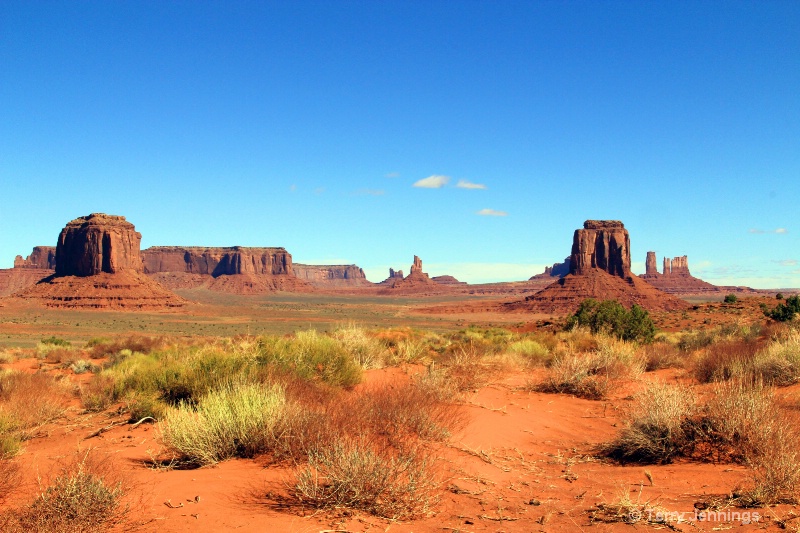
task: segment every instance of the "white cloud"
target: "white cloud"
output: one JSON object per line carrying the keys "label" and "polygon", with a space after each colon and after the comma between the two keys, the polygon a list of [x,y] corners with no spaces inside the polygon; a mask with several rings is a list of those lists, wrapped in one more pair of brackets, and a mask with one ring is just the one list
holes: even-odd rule
{"label": "white cloud", "polygon": [[767,231],[754,228],[752,228],[747,231],[752,234],[761,234],[772,233],[780,235],[787,234],[788,230],[785,228],[779,228],[772,230]]}
{"label": "white cloud", "polygon": [[456,186],[457,188],[470,189],[479,190],[483,190],[487,189],[486,185],[474,183],[464,180],[459,180]]}
{"label": "white cloud", "polygon": [[786,259],[784,260],[780,260],[776,262],[782,266],[794,266],[798,264],[798,261],[793,259]]}
{"label": "white cloud", "polygon": [[486,208],[476,212],[477,215],[484,216],[493,216],[500,217],[507,216],[508,212],[495,210],[493,209]]}
{"label": "white cloud", "polygon": [[776,228],[778,229],[774,230],[774,233],[779,234],[784,234],[788,233],[788,230],[785,228]]}
{"label": "white cloud", "polygon": [[390,172],[385,175],[386,178],[396,178],[400,177],[400,173],[398,172]]}
{"label": "white cloud", "polygon": [[413,184],[414,187],[423,188],[439,188],[443,187],[450,181],[450,177],[442,175],[432,175],[428,177],[420,180],[419,180]]}
{"label": "white cloud", "polygon": [[747,231],[751,234],[764,234],[765,232],[766,231],[758,229],[752,228]]}

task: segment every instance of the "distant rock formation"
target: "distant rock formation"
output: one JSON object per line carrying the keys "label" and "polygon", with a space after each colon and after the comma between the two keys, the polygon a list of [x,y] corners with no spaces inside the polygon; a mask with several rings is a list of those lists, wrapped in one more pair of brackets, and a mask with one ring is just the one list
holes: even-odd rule
{"label": "distant rock formation", "polygon": [[381,284],[387,287],[379,291],[379,294],[387,294],[396,295],[400,293],[418,294],[428,292],[437,292],[437,290],[446,290],[450,288],[447,284],[439,284],[432,280],[427,273],[423,271],[421,259],[415,255],[411,269],[410,274],[404,278],[396,277],[392,277],[393,272],[390,268],[390,277]]}
{"label": "distant rock formation", "polygon": [[312,288],[311,284],[295,275],[291,256],[283,247],[200,247],[156,246],[142,251],[144,272],[166,286],[175,289],[205,287],[212,290],[240,294],[258,294],[276,291],[309,292]]}
{"label": "distant rock formation", "polygon": [[14,260],[14,268],[36,269],[47,270],[55,270],[56,260],[56,248],[51,246],[35,246],[30,254],[26,259],[18,254]]}
{"label": "distant rock formation", "polygon": [[607,221],[587,220],[582,228],[574,232],[569,274],[522,301],[504,305],[506,310],[524,310],[551,313],[570,313],[575,311],[584,299],[593,298],[601,300],[614,299],[627,307],[637,304],[649,310],[669,310],[686,308],[687,303],[656,289],[632,274],[630,268],[630,240],[628,232],[620,221]]}
{"label": "distant rock formation", "polygon": [[550,267],[545,267],[544,272],[533,276],[528,280],[530,281],[546,279],[556,277],[561,278],[567,275],[570,271],[570,257],[566,257],[563,263],[555,263]]}
{"label": "distant rock formation", "polygon": [[466,282],[462,282],[452,276],[448,275],[444,275],[440,276],[435,276],[430,279],[439,284],[447,285],[452,286],[466,286],[467,284]]}
{"label": "distant rock formation", "polygon": [[402,270],[395,271],[392,267],[389,270],[389,278],[387,279],[400,279],[404,278],[404,274]]}
{"label": "distant rock formation", "polygon": [[363,287],[373,285],[366,278],[363,269],[355,265],[310,265],[294,263],[293,268],[295,274],[299,279],[307,281],[316,286],[321,288],[354,287]]}
{"label": "distant rock formation", "polygon": [[645,264],[646,272],[645,276],[652,276],[658,274],[657,265],[657,260],[656,255],[654,251],[648,251],[646,258],[646,266]]}
{"label": "distant rock formation", "polygon": [[619,277],[626,277],[630,275],[630,244],[629,235],[622,222],[613,220],[609,221],[587,220],[584,224],[584,228],[575,230],[570,261],[570,274],[585,274],[591,269],[599,269]]}
{"label": "distant rock formation", "polygon": [[658,273],[655,269],[650,267],[650,260],[655,266],[656,262],[655,252],[647,252],[646,272],[639,277],[658,289],[671,294],[685,295],[703,293],[729,291],[733,289],[729,287],[717,287],[691,275],[688,264],[688,259],[686,255],[672,258],[664,257],[662,273]]}
{"label": "distant rock formation", "polygon": [[135,231],[135,227],[121,216],[95,213],[69,222],[60,233],[56,250],[55,274],[18,293],[20,297],[38,301],[50,307],[83,308],[138,309],[154,310],[183,306],[183,300],[144,275],[140,249],[141,234]]}
{"label": "distant rock formation", "polygon": [[140,252],[141,234],[135,230],[134,225],[126,221],[125,217],[98,213],[73,220],[61,231],[56,249],[56,275],[85,277],[103,273],[114,274],[124,272],[143,272],[143,267]]}

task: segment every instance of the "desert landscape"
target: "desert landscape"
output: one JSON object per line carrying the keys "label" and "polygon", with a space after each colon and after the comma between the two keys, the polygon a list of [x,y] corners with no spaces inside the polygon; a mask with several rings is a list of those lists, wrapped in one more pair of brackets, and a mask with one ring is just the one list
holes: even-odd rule
{"label": "desert landscape", "polygon": [[38,246],[1,273],[4,295],[0,302],[2,531],[460,531],[622,531],[631,527],[691,531],[800,529],[800,452],[797,447],[800,392],[800,332],[793,317],[800,308],[797,292],[718,287],[691,276],[686,257],[665,260],[662,273],[655,271],[655,254],[648,253],[646,275],[631,273],[630,235],[622,222],[589,220],[574,232],[570,257],[526,281],[473,285],[445,276],[431,279],[416,256],[407,276],[393,269],[382,283],[369,283],[358,266],[295,265],[286,248],[140,247],[142,236],[123,216],[96,213],[73,220],[62,229],[55,246]]}
{"label": "desert landscape", "polygon": [[0,10],[0,533],[447,533],[800,532],[800,168],[800,4],[797,0],[672,2],[559,0],[1,0]]}

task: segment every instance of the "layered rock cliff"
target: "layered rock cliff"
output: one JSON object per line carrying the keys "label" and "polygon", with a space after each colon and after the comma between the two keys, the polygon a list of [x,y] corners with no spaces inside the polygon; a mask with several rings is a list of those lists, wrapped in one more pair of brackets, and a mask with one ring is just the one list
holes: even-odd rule
{"label": "layered rock cliff", "polygon": [[584,228],[575,230],[570,261],[570,274],[585,274],[591,269],[599,269],[617,277],[625,277],[630,275],[630,241],[628,232],[620,221],[609,221],[587,220],[584,224]]}
{"label": "layered rock cliff", "polygon": [[295,263],[293,266],[294,273],[299,279],[307,281],[316,286],[323,288],[329,287],[333,288],[340,287],[361,287],[373,285],[367,279],[362,269],[356,265],[308,265]]}
{"label": "layered rock cliff", "polygon": [[180,272],[213,276],[243,274],[266,275],[281,275],[294,276],[292,257],[283,247],[193,247],[157,246],[145,249],[142,254],[145,273],[152,274],[162,272]]}
{"label": "layered rock cliff", "polygon": [[35,246],[30,255],[25,258],[19,255],[14,259],[14,268],[36,269],[45,270],[55,270],[56,262],[56,247],[48,246]]}

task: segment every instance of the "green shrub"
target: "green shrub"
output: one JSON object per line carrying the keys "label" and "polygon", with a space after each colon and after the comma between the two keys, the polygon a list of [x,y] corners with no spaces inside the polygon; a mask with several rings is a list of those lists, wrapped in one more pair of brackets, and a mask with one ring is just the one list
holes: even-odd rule
{"label": "green shrub", "polygon": [[724,303],[736,303],[738,299],[735,294],[729,294],[724,297]]}
{"label": "green shrub", "polygon": [[48,345],[63,347],[71,347],[71,343],[63,339],[54,336],[49,337],[41,339],[41,344]]}
{"label": "green shrub", "polygon": [[780,303],[773,310],[766,309],[766,306],[762,307],[766,316],[774,320],[781,322],[787,322],[792,320],[796,313],[800,312],[800,295],[795,295],[786,299],[784,303]]}
{"label": "green shrub", "polygon": [[587,326],[595,334],[600,333],[612,335],[624,340],[646,343],[653,341],[655,334],[655,326],[647,311],[641,307],[635,304],[628,310],[615,300],[607,300],[600,302],[593,299],[587,299],[582,302],[575,314],[568,319],[565,329],[571,329],[577,326]]}
{"label": "green shrub", "polygon": [[285,404],[284,391],[278,386],[264,386],[256,384],[229,383],[203,396],[195,406],[184,402],[177,407],[167,411],[159,425],[165,446],[183,460],[196,465],[208,465],[234,457],[251,457],[270,448],[274,439],[273,430],[282,415]]}

